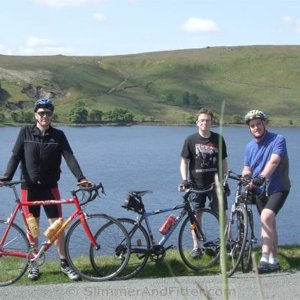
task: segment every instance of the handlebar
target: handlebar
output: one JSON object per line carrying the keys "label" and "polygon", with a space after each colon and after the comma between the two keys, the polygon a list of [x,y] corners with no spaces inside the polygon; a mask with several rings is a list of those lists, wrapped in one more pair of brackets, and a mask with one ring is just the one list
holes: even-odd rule
{"label": "handlebar", "polygon": [[249,176],[243,176],[234,172],[230,170],[226,173],[224,180],[224,186],[227,183],[229,178],[240,182],[244,185],[245,185],[249,184],[252,180],[253,179]]}
{"label": "handlebar", "polygon": [[202,190],[196,189],[195,189],[191,184],[189,188],[185,188],[183,185],[179,185],[178,188],[179,192],[192,193],[202,194],[205,193],[209,192],[213,190],[215,185],[213,182],[210,187],[207,189]]}
{"label": "handlebar", "polygon": [[0,181],[0,187],[7,187],[11,188],[17,185],[25,182],[24,180],[21,180],[17,181]]}
{"label": "handlebar", "polygon": [[[97,185],[93,185],[88,187],[85,187],[81,185],[79,185],[77,189],[71,191],[72,196],[76,196],[79,192],[82,192],[82,197],[80,201],[80,205],[84,205],[96,199],[96,197],[100,197],[100,193],[105,195],[104,187],[101,182]],[[16,185],[26,182],[23,180],[19,180],[17,181],[0,181],[0,187],[4,187],[13,188],[14,191],[17,199]]]}
{"label": "handlebar", "polygon": [[[235,180],[239,182],[238,184],[243,186],[247,186],[250,182],[251,184],[253,179],[250,175],[243,176],[234,172],[230,170],[229,170],[225,176],[223,184],[225,185],[227,183],[228,179],[229,178]],[[269,183],[268,179],[266,179],[262,185],[262,190],[261,194],[266,193],[267,196],[267,187]]]}
{"label": "handlebar", "polygon": [[86,204],[94,200],[98,197],[100,197],[100,193],[106,195],[105,193],[103,184],[101,182],[97,185],[93,185],[89,187],[80,186],[76,189],[71,191],[71,193],[74,197],[75,196],[80,192],[82,192],[82,198],[79,202],[81,206]]}

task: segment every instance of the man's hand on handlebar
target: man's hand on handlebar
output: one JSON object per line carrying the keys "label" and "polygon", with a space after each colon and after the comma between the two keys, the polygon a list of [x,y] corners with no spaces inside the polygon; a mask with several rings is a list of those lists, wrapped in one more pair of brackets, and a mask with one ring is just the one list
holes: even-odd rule
{"label": "man's hand on handlebar", "polygon": [[89,188],[93,186],[93,184],[85,178],[83,179],[81,179],[78,183],[78,185],[85,188]]}
{"label": "man's hand on handlebar", "polygon": [[228,183],[226,183],[223,187],[225,196],[228,197],[230,196],[231,192],[230,188],[229,187]]}
{"label": "man's hand on handlebar", "polygon": [[179,184],[178,189],[179,190],[177,191],[182,192],[192,187],[191,186],[191,185],[189,181],[188,180],[184,180]]}
{"label": "man's hand on handlebar", "polygon": [[3,182],[10,181],[10,180],[11,179],[6,176],[0,176],[0,187],[4,186]]}
{"label": "man's hand on handlebar", "polygon": [[252,184],[256,186],[256,187],[260,187],[261,186],[265,183],[266,179],[265,177],[260,175],[261,176],[256,177],[252,179]]}

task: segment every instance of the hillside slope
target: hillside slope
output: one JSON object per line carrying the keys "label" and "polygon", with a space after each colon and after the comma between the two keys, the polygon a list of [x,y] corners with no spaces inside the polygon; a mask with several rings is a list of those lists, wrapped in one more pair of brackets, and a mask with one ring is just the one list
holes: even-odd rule
{"label": "hillside slope", "polygon": [[105,112],[116,107],[126,109],[133,113],[137,121],[155,121],[170,124],[182,124],[187,122],[201,106],[210,106],[219,114],[222,104],[225,100],[225,121],[231,123],[235,115],[242,116],[249,109],[258,108],[264,110],[269,116],[273,125],[300,125],[299,117],[300,105],[299,97],[300,91],[300,46],[246,46],[244,47],[225,47],[145,53],[132,55],[95,57],[43,56],[30,57],[26,56],[10,56],[0,55],[0,103],[1,111],[9,114],[13,108],[9,103],[23,104],[17,108],[31,107],[37,92],[41,90],[54,100],[60,120],[67,122],[67,114],[77,101],[84,101],[88,109],[97,109]]}

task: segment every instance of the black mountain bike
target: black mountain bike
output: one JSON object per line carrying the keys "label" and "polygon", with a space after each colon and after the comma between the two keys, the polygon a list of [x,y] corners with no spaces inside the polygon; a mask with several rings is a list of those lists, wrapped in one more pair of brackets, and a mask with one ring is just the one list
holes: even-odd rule
{"label": "black mountain bike", "polygon": [[[165,245],[180,223],[182,223],[179,233],[178,240],[178,249],[183,262],[191,269],[198,271],[211,266],[218,260],[218,250],[216,253],[210,248],[206,248],[205,245],[210,243],[219,237],[219,225],[218,216],[210,209],[205,208],[201,209],[200,214],[197,212],[198,217],[196,218],[192,202],[194,193],[205,193],[212,190],[214,186],[212,185],[209,189],[200,191],[192,188],[186,190],[181,204],[165,209],[159,209],[152,211],[146,211],[142,197],[151,191],[133,191],[128,194],[123,207],[138,214],[136,219],[120,218],[118,219],[127,230],[131,241],[131,253],[129,261],[126,268],[118,276],[119,279],[127,279],[132,277],[139,273],[144,267],[149,259],[154,262],[161,261],[165,256],[167,250],[175,248],[174,245]],[[176,218],[174,218],[174,222],[166,233],[160,238],[159,243],[155,241],[150,224],[149,219],[152,216],[163,213],[169,212],[173,212],[180,211]],[[199,256],[195,257],[192,252],[196,238],[200,244]]]}

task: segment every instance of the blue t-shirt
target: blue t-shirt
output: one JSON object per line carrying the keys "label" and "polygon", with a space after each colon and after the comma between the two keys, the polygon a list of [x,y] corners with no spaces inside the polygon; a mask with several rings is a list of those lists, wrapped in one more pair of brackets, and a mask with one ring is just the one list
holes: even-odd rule
{"label": "blue t-shirt", "polygon": [[291,186],[288,173],[289,173],[289,163],[286,144],[285,138],[281,135],[273,133],[267,131],[263,139],[258,142],[254,139],[249,142],[246,146],[244,165],[250,167],[253,177],[259,176],[263,170],[268,161],[269,161],[272,154],[276,154],[280,156],[281,160],[278,166],[270,177],[269,179],[268,192],[269,194],[273,194],[277,192],[288,191]]}

